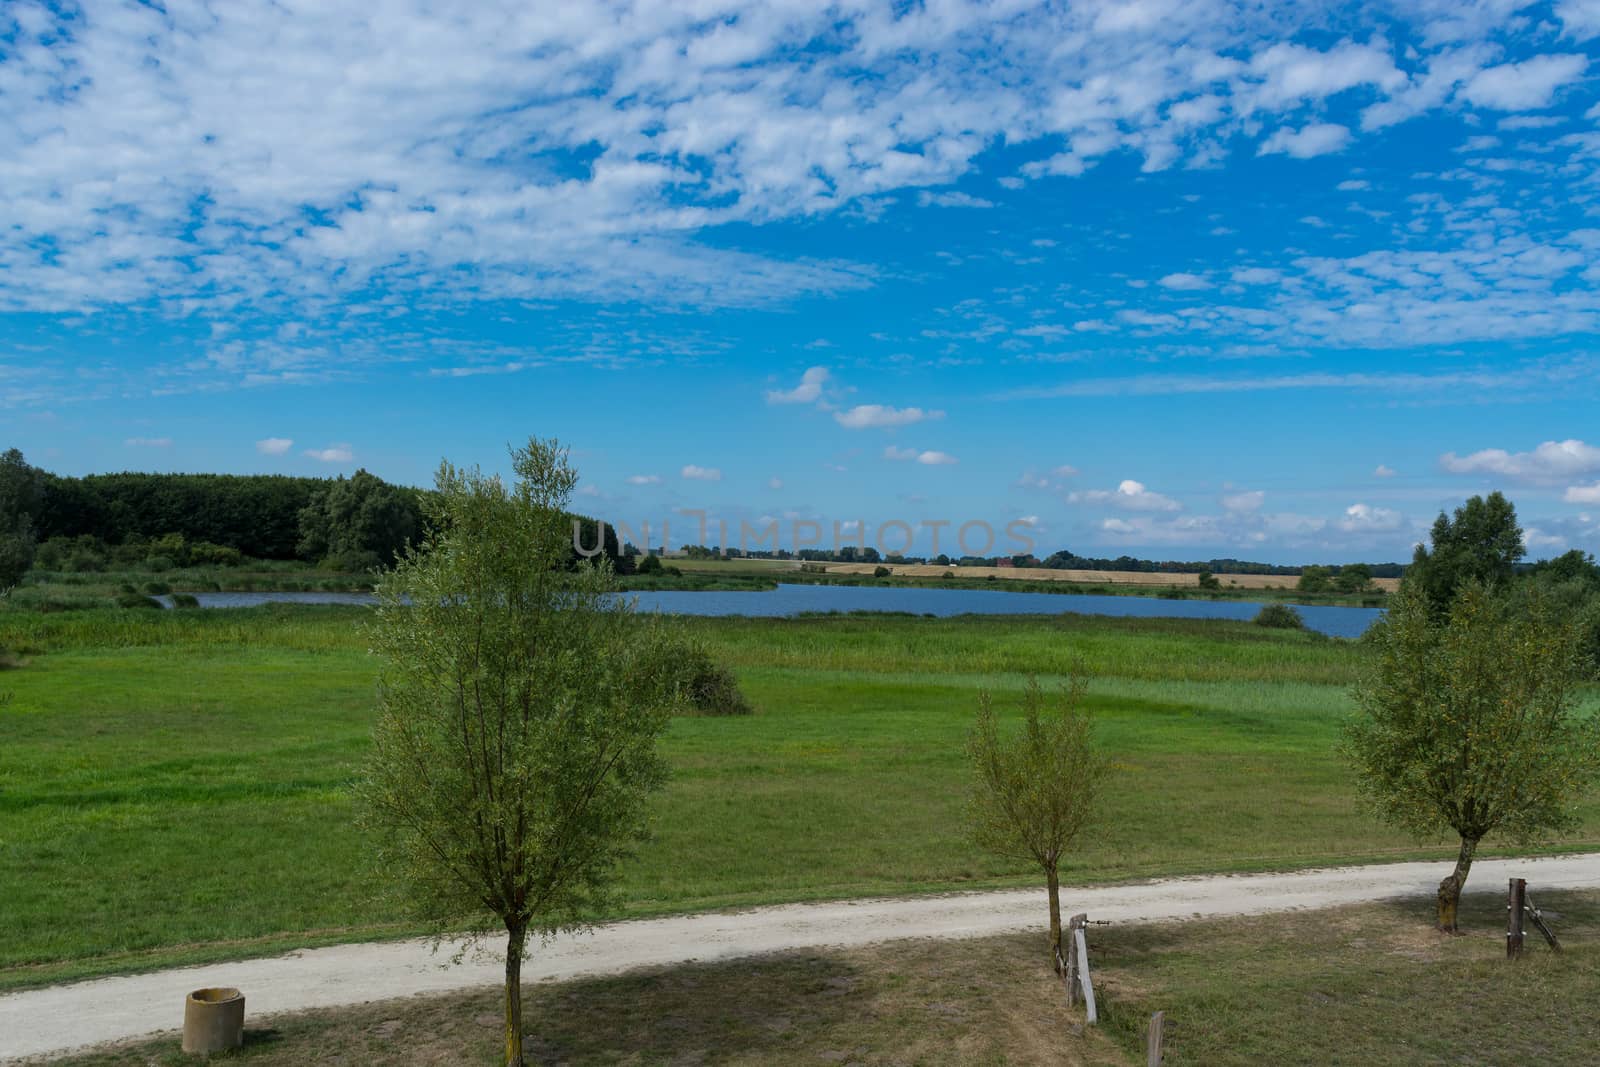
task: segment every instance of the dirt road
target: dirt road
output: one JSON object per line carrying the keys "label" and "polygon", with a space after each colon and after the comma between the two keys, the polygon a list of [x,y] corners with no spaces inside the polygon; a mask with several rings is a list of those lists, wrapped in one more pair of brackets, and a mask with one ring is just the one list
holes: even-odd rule
{"label": "dirt road", "polygon": [[[184,996],[204,986],[234,985],[244,991],[251,1026],[267,1015],[497,984],[504,978],[497,955],[470,956],[460,965],[448,964],[449,949],[434,955],[427,942],[403,941],[320,948],[277,957],[102,979],[0,996],[0,1062],[55,1055],[75,1048],[139,1037],[181,1026]],[[856,945],[901,939],[980,937],[1042,925],[1046,913],[1043,889],[793,905],[615,923],[537,947],[523,969],[526,981],[557,980],[681,962],[755,955],[797,948]],[[1062,890],[1064,911],[1123,923],[1320,908],[1386,897],[1431,896],[1449,866],[1442,861],[1367,866],[1260,875],[1199,877],[1129,885]],[[1468,890],[1503,890],[1508,876],[1526,877],[1538,889],[1600,887],[1600,853],[1548,858],[1480,861],[1473,868]]]}

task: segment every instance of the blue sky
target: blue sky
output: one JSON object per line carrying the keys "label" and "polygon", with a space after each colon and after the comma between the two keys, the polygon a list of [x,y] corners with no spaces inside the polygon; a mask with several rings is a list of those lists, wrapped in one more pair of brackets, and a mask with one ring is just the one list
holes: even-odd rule
{"label": "blue sky", "polygon": [[502,468],[507,442],[551,434],[574,447],[583,509],[626,522],[673,520],[675,542],[694,539],[695,512],[736,523],[1030,522],[1040,551],[1296,561],[1405,558],[1438,510],[1495,487],[1518,503],[1534,555],[1600,547],[1600,217],[1600,1],[1322,5],[1311,4],[750,3],[480,4],[451,15],[425,3],[39,5],[0,5],[0,427],[35,463],[66,474],[133,469],[337,474],[363,466],[391,480],[424,484],[440,458]]}

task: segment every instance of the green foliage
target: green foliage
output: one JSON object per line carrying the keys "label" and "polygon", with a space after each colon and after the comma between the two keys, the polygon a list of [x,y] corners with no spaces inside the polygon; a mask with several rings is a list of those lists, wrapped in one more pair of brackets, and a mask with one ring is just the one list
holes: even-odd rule
{"label": "green foliage", "polygon": [[[302,558],[360,564],[374,559],[377,565],[390,565],[421,532],[422,518],[419,494],[410,490],[390,485],[361,468],[348,479],[342,477],[314,492],[298,516],[300,535],[296,550]],[[370,570],[370,564],[340,569]]]}
{"label": "green foliage", "polygon": [[1332,567],[1313,565],[1303,568],[1295,588],[1300,592],[1316,594],[1329,592],[1334,588]]}
{"label": "green foliage", "polygon": [[636,574],[643,575],[661,574],[663,567],[660,558],[654,554],[648,554],[640,557],[636,565]]}
{"label": "green foliage", "polygon": [[1016,735],[1002,738],[988,690],[980,691],[978,719],[966,746],[978,778],[968,808],[972,837],[979,846],[996,854],[1036,864],[1046,876],[1050,911],[1050,945],[1061,950],[1058,874],[1061,858],[1093,816],[1097,793],[1109,765],[1093,746],[1091,717],[1083,707],[1085,684],[1076,676],[1051,700],[1031,677],[1023,692],[1024,723]]}
{"label": "green foliage", "polygon": [[645,800],[666,777],[655,743],[669,720],[652,667],[663,659],[664,630],[656,619],[636,617],[625,599],[614,596],[609,566],[569,568],[572,531],[564,507],[578,479],[559,446],[535,439],[513,454],[514,484],[442,463],[431,502],[432,534],[381,580],[372,644],[381,661],[379,712],[363,793],[368,822],[385,871],[394,872],[422,917],[441,923],[469,922],[479,935],[499,924],[507,934],[506,1063],[521,1064],[520,965],[529,932],[549,933],[582,925],[607,904],[620,864],[645,831]]}
{"label": "green foliage", "polygon": [[872,573],[874,578],[880,579],[888,577],[892,574],[891,568],[880,565],[875,567]]}
{"label": "green foliage", "polygon": [[1220,581],[1210,570],[1201,570],[1197,577],[1197,584],[1199,588],[1206,590],[1221,590],[1221,585]]}
{"label": "green foliage", "polygon": [[1294,607],[1286,604],[1273,603],[1264,605],[1252,621],[1255,625],[1269,628],[1302,630],[1306,629],[1303,617]]}
{"label": "green foliage", "polygon": [[1516,585],[1516,595],[1523,600],[1531,596],[1543,598],[1560,615],[1570,620],[1580,633],[1591,678],[1600,670],[1600,569],[1592,556],[1579,550],[1573,550],[1559,557],[1536,564],[1527,578]]}
{"label": "green foliage", "polygon": [[1332,580],[1336,590],[1342,593],[1355,594],[1366,592],[1373,588],[1373,578],[1372,569],[1369,565],[1361,563],[1353,563],[1342,566]]}
{"label": "green foliage", "polygon": [[35,556],[37,517],[42,502],[43,474],[28,464],[19,450],[12,448],[0,455],[0,594],[17,585],[33,565]]}
{"label": "green foliage", "polygon": [[170,596],[174,608],[181,609],[196,609],[200,607],[200,603],[196,596],[188,593],[175,593]]}
{"label": "green foliage", "polygon": [[1441,512],[1431,530],[1432,547],[1418,545],[1403,581],[1422,587],[1435,614],[1442,615],[1449,611],[1458,587],[1471,580],[1495,589],[1509,583],[1526,550],[1513,505],[1498,490],[1485,497],[1474,496],[1454,512],[1453,518]]}
{"label": "green foliage", "polygon": [[244,564],[244,557],[240,550],[232,546],[219,545],[201,541],[190,545],[188,549],[188,563],[192,566],[222,566],[235,567]]}
{"label": "green foliage", "polygon": [[1366,636],[1375,658],[1355,692],[1360,711],[1346,727],[1346,750],[1356,769],[1360,792],[1384,820],[1421,838],[1452,831],[1462,843],[1456,871],[1440,886],[1440,927],[1454,930],[1456,903],[1477,845],[1489,834],[1502,834],[1520,843],[1539,841],[1576,825],[1575,802],[1600,768],[1600,721],[1574,715],[1575,686],[1584,663],[1578,631],[1537,595],[1519,603],[1473,578],[1461,583],[1444,617],[1436,615],[1425,583],[1404,582],[1386,615]]}
{"label": "green foliage", "polygon": [[128,608],[152,608],[159,609],[163,606],[156,600],[149,596],[139,593],[126,593],[118,596],[116,600],[119,607]]}
{"label": "green foliage", "polygon": [[232,547],[255,559],[293,559],[299,535],[298,516],[314,494],[329,484],[326,479],[255,475],[120,473],[72,478],[45,474],[41,509],[37,523],[42,538],[88,536],[112,545],[175,534],[191,544],[199,542]]}
{"label": "green foliage", "polygon": [[734,674],[701,646],[664,644],[658,647],[656,658],[641,667],[641,677],[650,676],[661,703],[706,715],[718,716],[749,715],[753,710],[740,688]]}

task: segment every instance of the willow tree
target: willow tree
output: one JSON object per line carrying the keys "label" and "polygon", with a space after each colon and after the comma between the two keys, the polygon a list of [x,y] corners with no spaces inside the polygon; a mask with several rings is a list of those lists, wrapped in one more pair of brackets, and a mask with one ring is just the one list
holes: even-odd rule
{"label": "willow tree", "polygon": [[1035,679],[1030,679],[1023,693],[1024,720],[1019,731],[1002,735],[988,691],[980,693],[977,722],[968,742],[968,752],[978,776],[969,805],[969,822],[975,843],[991,852],[1037,865],[1046,878],[1049,912],[1049,945],[1059,958],[1064,958],[1059,895],[1059,862],[1092,817],[1097,794],[1108,765],[1093,744],[1091,719],[1083,704],[1085,688],[1081,679],[1074,678],[1054,696],[1047,696]]}
{"label": "willow tree", "polygon": [[620,863],[645,830],[647,796],[665,777],[655,744],[668,719],[671,685],[661,680],[663,665],[671,663],[670,642],[653,620],[637,617],[613,589],[608,565],[572,567],[570,518],[563,511],[577,478],[562,448],[536,439],[513,453],[514,484],[444,463],[437,474],[427,538],[382,579],[370,643],[382,661],[374,752],[364,784],[365,821],[376,837],[384,869],[399,877],[418,912],[444,929],[505,936],[505,1062],[523,1065],[520,974],[530,937],[582,927],[606,904]]}
{"label": "willow tree", "polygon": [[1392,599],[1386,616],[1368,635],[1376,656],[1356,691],[1359,712],[1346,726],[1346,749],[1356,768],[1361,793],[1385,820],[1422,838],[1452,833],[1460,840],[1456,865],[1437,890],[1437,925],[1443,931],[1456,932],[1459,899],[1479,844],[1492,833],[1525,843],[1542,840],[1577,823],[1573,804],[1600,765],[1600,722],[1574,714],[1574,688],[1584,665],[1579,631],[1538,596],[1513,600],[1477,579],[1462,583],[1441,618],[1424,583],[1406,581]]}

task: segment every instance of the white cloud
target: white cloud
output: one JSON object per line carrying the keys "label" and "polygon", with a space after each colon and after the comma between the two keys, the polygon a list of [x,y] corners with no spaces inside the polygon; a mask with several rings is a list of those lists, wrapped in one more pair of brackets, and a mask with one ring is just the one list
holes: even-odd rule
{"label": "white cloud", "polygon": [[1068,497],[1069,503],[1084,503],[1110,506],[1135,511],[1176,511],[1181,509],[1181,504],[1169,497],[1149,490],[1140,482],[1129,479],[1121,482],[1115,490],[1089,490],[1072,492]]}
{"label": "white cloud", "polygon": [[1600,34],[1600,0],[1560,0],[1555,9],[1556,16],[1562,23],[1565,34],[1579,41],[1587,40]]}
{"label": "white cloud", "polygon": [[1344,192],[1364,191],[1371,189],[1371,184],[1369,181],[1360,179],[1349,179],[1337,183],[1336,190]]}
{"label": "white cloud", "polygon": [[824,367],[810,367],[803,373],[800,383],[791,390],[768,390],[765,395],[767,404],[782,404],[813,403],[821,397],[823,389],[830,377],[830,371]]}
{"label": "white cloud", "polygon": [[652,485],[660,484],[662,480],[661,476],[656,474],[636,474],[628,476],[625,480],[628,484],[637,486]]}
{"label": "white cloud", "polygon": [[591,484],[586,484],[579,487],[575,492],[578,496],[597,499],[604,499],[605,495],[599,488]]}
{"label": "white cloud", "polygon": [[883,455],[886,459],[897,461],[912,461],[925,465],[952,465],[960,462],[957,458],[944,452],[929,450],[922,451],[912,448],[901,448],[891,445],[885,448]]}
{"label": "white cloud", "polygon": [[138,437],[126,438],[123,445],[130,447],[168,448],[174,443],[170,437],[149,438]]}
{"label": "white cloud", "polygon": [[1520,63],[1508,63],[1482,70],[1470,79],[1461,91],[1461,95],[1474,105],[1495,110],[1508,111],[1534,110],[1550,107],[1556,90],[1582,75],[1588,64],[1587,57],[1575,54],[1537,56]]}
{"label": "white cloud", "polygon": [[293,439],[270,437],[256,442],[255,447],[258,453],[265,455],[285,455],[294,445]]}
{"label": "white cloud", "polygon": [[849,429],[892,428],[910,425],[927,420],[943,419],[945,412],[936,410],[928,411],[915,407],[899,409],[886,405],[866,404],[835,412],[834,419],[842,426]]}
{"label": "white cloud", "polygon": [[1195,291],[1208,289],[1212,287],[1211,283],[1202,276],[1184,272],[1176,272],[1164,276],[1158,280],[1157,284],[1168,289],[1182,291]]}
{"label": "white cloud", "polygon": [[1311,158],[1340,150],[1348,144],[1351,138],[1350,130],[1344,126],[1331,123],[1317,123],[1295,130],[1285,127],[1276,130],[1259,148],[1258,153],[1262,155],[1283,153],[1298,159]]}
{"label": "white cloud", "polygon": [[1386,479],[1395,477],[1398,474],[1396,470],[1384,464],[1379,463],[1373,472],[1373,476],[1379,478]]}
{"label": "white cloud", "polygon": [[1584,504],[1600,504],[1600,481],[1588,486],[1571,486],[1567,488],[1563,496],[1563,501],[1567,503]]}
{"label": "white cloud", "polygon": [[1383,533],[1397,531],[1402,527],[1404,520],[1402,514],[1394,510],[1356,502],[1346,509],[1344,518],[1339,523],[1340,529],[1352,533]]}
{"label": "white cloud", "polygon": [[1252,268],[1236,268],[1231,272],[1230,277],[1233,282],[1244,285],[1269,285],[1278,283],[1282,280],[1283,274],[1280,270],[1268,268]]}
{"label": "white cloud", "polygon": [[326,463],[350,463],[353,459],[353,452],[348,444],[336,444],[323,449],[308,449],[303,453],[308,457]]}
{"label": "white cloud", "polygon": [[1460,474],[1493,474],[1533,483],[1557,483],[1600,471],[1600,449],[1576,438],[1562,441],[1545,441],[1530,452],[1513,453],[1500,449],[1484,449],[1462,457],[1450,451],[1440,456],[1440,463],[1444,470]]}
{"label": "white cloud", "polygon": [[1264,491],[1245,491],[1224,495],[1221,499],[1221,503],[1225,511],[1237,513],[1247,513],[1259,511],[1263,507],[1266,495]]}
{"label": "white cloud", "polygon": [[981,208],[991,208],[995,206],[991,201],[957,191],[941,192],[932,192],[924,190],[918,193],[918,206]]}
{"label": "white cloud", "polygon": [[722,481],[722,473],[720,469],[703,467],[691,464],[683,467],[680,474],[684,479],[706,481]]}
{"label": "white cloud", "polygon": [[[874,276],[854,263],[742,251],[697,237],[717,226],[882,210],[896,193],[976,206],[982,198],[948,191],[994,143],[1038,157],[1020,169],[1031,176],[1078,174],[1117,152],[1137,156],[1147,172],[1188,162],[1214,166],[1238,144],[1305,156],[1341,148],[1349,132],[1328,122],[1286,129],[1345,93],[1399,108],[1385,122],[1449,105],[1449,94],[1506,30],[1509,6],[1475,8],[1445,35],[1435,13],[1386,20],[1368,41],[1336,40],[1323,49],[1289,42],[1326,34],[1330,23],[1321,9],[1227,3],[862,5],[731,3],[642,5],[621,18],[605,5],[435,4],[397,0],[374,19],[370,5],[84,5],[84,11],[19,1],[18,31],[3,42],[7,113],[23,117],[0,130],[3,306],[55,312],[158,301],[178,315],[288,304],[315,317],[370,291],[404,297],[419,289],[447,300],[566,297],[736,306],[864,287]],[[1531,98],[1577,57],[1543,57],[1481,73],[1467,91],[1481,99]],[[1579,4],[1561,4],[1568,33],[1577,33]]]}

